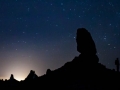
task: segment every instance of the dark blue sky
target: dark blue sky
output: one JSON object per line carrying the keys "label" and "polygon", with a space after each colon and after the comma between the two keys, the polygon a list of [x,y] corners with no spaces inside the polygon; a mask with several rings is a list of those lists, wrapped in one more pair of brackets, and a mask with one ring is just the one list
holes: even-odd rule
{"label": "dark blue sky", "polygon": [[97,49],[99,58],[99,62],[103,64],[107,67],[112,69],[115,68],[114,61],[117,57],[120,57],[120,0],[0,0],[0,78],[9,78],[10,74],[14,74],[14,77],[19,80],[26,77],[30,70],[35,70],[36,74],[40,76],[41,75],[45,74],[47,69],[49,68],[53,70],[60,67],[66,63],[66,62],[71,61],[74,57],[79,55],[76,48],[76,43],[75,39],[76,33],[77,28],[85,27],[91,34],[96,44]]}

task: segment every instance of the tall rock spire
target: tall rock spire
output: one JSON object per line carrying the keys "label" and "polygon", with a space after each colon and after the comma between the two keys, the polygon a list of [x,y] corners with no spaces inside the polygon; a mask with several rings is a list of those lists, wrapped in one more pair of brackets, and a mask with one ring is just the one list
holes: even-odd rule
{"label": "tall rock spire", "polygon": [[14,75],[12,73],[9,80],[15,80],[14,77]]}
{"label": "tall rock spire", "polygon": [[25,80],[32,80],[38,77],[35,73],[35,71],[31,70],[29,74],[28,75]]}
{"label": "tall rock spire", "polygon": [[77,31],[76,35],[77,33],[76,37],[77,47],[77,51],[81,53],[82,54],[91,54],[95,55],[97,52],[95,44],[90,33],[84,28],[79,28],[78,27]]}

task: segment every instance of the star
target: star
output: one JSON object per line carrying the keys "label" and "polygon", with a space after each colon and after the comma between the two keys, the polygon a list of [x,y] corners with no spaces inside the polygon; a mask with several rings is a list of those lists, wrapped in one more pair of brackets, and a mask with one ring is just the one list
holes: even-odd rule
{"label": "star", "polygon": [[28,12],[30,11],[30,8],[27,8]]}
{"label": "star", "polygon": [[60,4],[63,5],[63,3]]}
{"label": "star", "polygon": [[22,33],[25,34],[25,32]]}

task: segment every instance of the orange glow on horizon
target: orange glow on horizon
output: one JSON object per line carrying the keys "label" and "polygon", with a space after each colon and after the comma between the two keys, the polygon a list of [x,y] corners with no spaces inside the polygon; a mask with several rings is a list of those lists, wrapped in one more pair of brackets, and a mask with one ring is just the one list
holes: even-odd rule
{"label": "orange glow on horizon", "polygon": [[20,77],[16,77],[15,79],[19,81],[24,80],[26,78]]}
{"label": "orange glow on horizon", "polygon": [[[21,76],[22,77],[17,76],[19,77],[15,77],[13,78],[19,81],[26,79],[25,78]],[[0,80],[9,80],[11,78],[9,77],[0,77]]]}
{"label": "orange glow on horizon", "polygon": [[4,77],[0,77],[0,80],[6,80],[7,79],[8,80],[10,78]]}

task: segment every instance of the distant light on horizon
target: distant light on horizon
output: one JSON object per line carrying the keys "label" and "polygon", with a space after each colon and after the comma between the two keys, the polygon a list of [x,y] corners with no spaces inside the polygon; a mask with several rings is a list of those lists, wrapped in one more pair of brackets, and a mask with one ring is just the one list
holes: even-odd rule
{"label": "distant light on horizon", "polygon": [[25,78],[21,76],[15,77],[14,75],[14,79],[15,79],[19,81],[26,79]]}
{"label": "distant light on horizon", "polygon": [[[36,56],[33,51],[29,51],[29,52],[23,51],[25,52],[21,51],[19,52],[18,50],[18,53],[14,52],[13,53],[12,51],[8,53],[4,59],[5,60],[9,60],[6,62],[3,61],[3,63],[2,61],[4,69],[2,69],[2,72],[0,72],[1,73],[0,78],[1,79],[6,80],[4,79],[9,79],[11,75],[12,74],[13,74],[15,79],[19,81],[22,80],[24,80],[30,72],[30,70],[34,70],[35,72],[38,76],[41,75],[42,75],[41,70],[39,70],[39,67],[43,68],[42,65],[44,65],[42,61],[41,62],[39,61],[42,60]],[[39,62],[34,62],[34,60],[36,57],[36,61],[38,59]],[[32,54],[30,53],[31,52],[32,52]],[[40,62],[40,64],[38,63]],[[5,73],[2,73],[3,72]]]}
{"label": "distant light on horizon", "polygon": [[[14,80],[15,79],[19,81],[20,81],[25,79],[23,75],[23,77],[21,76],[14,76]],[[9,77],[0,77],[0,80],[9,80],[10,79],[10,75]]]}

